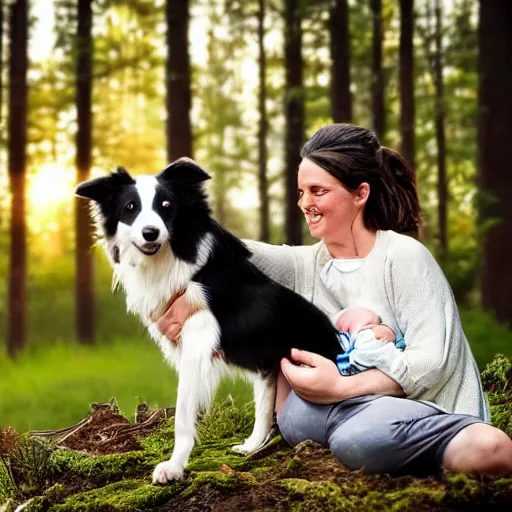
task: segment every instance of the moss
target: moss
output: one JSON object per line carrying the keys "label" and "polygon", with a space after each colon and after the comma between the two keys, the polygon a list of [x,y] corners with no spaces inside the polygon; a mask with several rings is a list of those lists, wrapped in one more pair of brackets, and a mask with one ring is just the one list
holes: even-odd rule
{"label": "moss", "polygon": [[46,512],[48,509],[48,505],[44,497],[35,497],[28,502],[27,506],[23,509],[24,511],[25,512]]}
{"label": "moss", "polygon": [[487,391],[487,396],[490,406],[492,424],[505,432],[512,437],[512,363],[508,358],[501,354],[497,354],[491,363],[485,369],[482,373],[482,380],[484,387]]}
{"label": "moss", "polygon": [[0,504],[6,503],[7,499],[13,496],[13,490],[12,483],[3,464],[2,464],[0,460]]}
{"label": "moss", "polygon": [[252,403],[248,404],[238,409],[234,404],[231,398],[222,403],[214,403],[208,414],[204,416],[198,424],[197,428],[199,439],[203,442],[207,442],[213,440],[219,440],[234,437],[238,440],[233,444],[239,444],[242,440],[244,436],[248,436],[251,431],[254,418],[254,408]]}
{"label": "moss", "polygon": [[160,426],[160,427],[157,431],[146,437],[138,439],[145,452],[150,452],[157,453],[164,457],[169,456],[169,458],[174,446],[174,420],[170,419]]}
{"label": "moss", "polygon": [[488,364],[481,374],[483,386],[487,390],[491,392],[508,393],[512,392],[510,381],[512,380],[512,363],[507,357],[501,354],[496,354],[492,362]]}
{"label": "moss", "polygon": [[467,506],[476,502],[481,492],[480,485],[477,481],[463,474],[448,474],[445,478],[445,495],[443,499],[443,504],[446,506],[454,506],[461,507],[465,505]]}
{"label": "moss", "polygon": [[220,443],[206,443],[198,445],[193,452],[191,458],[188,469],[192,471],[213,471],[218,470],[224,464],[234,469],[238,469],[245,468],[245,458],[230,449],[235,443],[233,439]]}
{"label": "moss", "polygon": [[381,510],[383,509],[392,511],[415,510],[420,510],[431,509],[439,506],[444,496],[444,492],[442,488],[438,488],[424,487],[420,485],[416,485],[407,488],[398,490],[388,493],[382,493],[370,492],[362,501],[361,508],[365,510]]}
{"label": "moss", "polygon": [[286,479],[281,481],[279,485],[283,485],[292,492],[297,494],[300,498],[292,509],[296,511],[326,510],[339,511],[363,510],[367,511],[429,509],[439,506],[444,496],[444,491],[441,485],[436,485],[431,482],[427,485],[422,485],[421,481],[402,488],[391,489],[381,488],[373,491],[372,487],[377,481],[371,478],[366,481],[364,477],[353,474],[353,478],[342,483],[322,482],[311,482],[300,479]]}
{"label": "moss", "polygon": [[502,405],[497,405],[491,406],[491,420],[493,425],[507,433],[512,438],[512,406],[509,404],[504,404]]}
{"label": "moss", "polygon": [[154,486],[138,480],[125,480],[96,489],[80,493],[70,497],[63,503],[51,506],[48,512],[97,512],[101,511],[142,512],[150,510],[166,502],[174,495],[182,490],[184,486],[184,482],[178,482],[165,486]]}
{"label": "moss", "polygon": [[297,501],[292,505],[292,510],[297,511],[316,511],[325,510],[334,511],[350,511],[358,509],[351,496],[344,493],[341,487],[333,483],[319,482],[310,482],[306,480],[293,478],[281,480],[278,485],[283,486],[294,494]]}
{"label": "moss", "polygon": [[144,473],[149,475],[157,463],[161,461],[161,457],[153,453],[135,452],[130,452],[113,455],[99,456],[91,456],[69,450],[57,450],[52,456],[52,465],[56,473],[63,475],[71,473],[82,477],[97,485],[119,480],[123,478],[137,477]]}
{"label": "moss", "polygon": [[227,491],[232,491],[255,482],[255,480],[253,476],[249,474],[242,474],[235,472],[203,472],[198,474],[194,477],[184,493],[184,495],[191,495],[204,486],[210,486]]}

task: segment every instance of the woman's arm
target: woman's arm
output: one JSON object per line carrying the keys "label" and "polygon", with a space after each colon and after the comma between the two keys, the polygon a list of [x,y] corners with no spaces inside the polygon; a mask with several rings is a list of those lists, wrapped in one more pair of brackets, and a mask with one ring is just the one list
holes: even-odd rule
{"label": "woman's arm", "polygon": [[454,297],[449,284],[441,269],[431,254],[422,244],[412,239],[400,240],[400,247],[393,247],[386,262],[385,277],[386,290],[391,307],[395,314],[398,325],[407,341],[407,349],[395,355],[394,360],[388,362],[389,367],[386,372],[401,384],[408,397],[428,400],[436,396],[451,376],[456,366],[460,361],[458,357],[467,342],[464,335]]}
{"label": "woman's arm", "polygon": [[333,362],[315,353],[293,349],[291,354],[294,364],[287,359],[281,360],[281,370],[296,393],[305,399],[315,403],[335,403],[352,397],[375,394],[398,396],[404,396],[404,391],[398,383],[382,372],[376,369],[368,370],[352,376],[342,376]]}
{"label": "woman's arm", "polygon": [[295,260],[293,254],[293,249],[289,246],[284,245],[278,246],[252,240],[243,240],[244,243],[252,253],[250,260],[259,270],[282,285],[292,290],[295,290]]}

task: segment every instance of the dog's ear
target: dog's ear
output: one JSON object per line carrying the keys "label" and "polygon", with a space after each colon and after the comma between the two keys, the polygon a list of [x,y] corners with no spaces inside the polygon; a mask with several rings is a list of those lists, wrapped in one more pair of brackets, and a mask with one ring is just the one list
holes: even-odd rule
{"label": "dog's ear", "polygon": [[78,185],[75,191],[75,196],[86,198],[101,203],[111,198],[114,192],[125,186],[135,184],[135,181],[124,168],[118,167],[116,171],[107,176],[94,179],[82,183]]}
{"label": "dog's ear", "polygon": [[173,182],[181,184],[189,184],[191,185],[203,182],[211,178],[195,161],[187,157],[183,157],[168,165],[157,177],[157,179],[167,182]]}

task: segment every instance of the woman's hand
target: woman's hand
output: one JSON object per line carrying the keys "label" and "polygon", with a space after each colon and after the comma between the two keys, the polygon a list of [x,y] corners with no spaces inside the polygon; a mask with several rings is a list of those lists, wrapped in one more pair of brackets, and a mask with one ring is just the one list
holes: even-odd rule
{"label": "woman's hand", "polygon": [[395,334],[391,328],[384,324],[374,324],[372,325],[368,325],[362,328],[365,329],[372,329],[375,335],[375,338],[381,341],[394,343],[396,340]]}
{"label": "woman's hand", "polygon": [[169,303],[164,308],[163,312],[159,313],[153,312],[150,316],[151,320],[156,323],[158,330],[172,342],[177,345],[179,342],[182,328],[185,321],[197,311],[197,307],[189,303],[183,294],[177,297],[172,297]]}
{"label": "woman's hand", "polygon": [[[378,369],[370,369],[352,376],[342,376],[333,362],[317,354],[292,348],[291,357],[296,365],[284,357],[281,361],[281,370],[296,393],[304,399],[314,403],[324,404],[335,403],[350,398],[366,395],[380,394],[394,396],[404,396],[404,391],[398,383]],[[301,364],[306,366],[297,366]]]}
{"label": "woman's hand", "polygon": [[296,393],[303,398],[311,402],[323,404],[338,402],[344,398],[342,388],[343,380],[335,363],[317,354],[292,348],[291,353],[291,357],[296,364],[294,364],[286,358],[281,359],[281,369],[286,378]]}

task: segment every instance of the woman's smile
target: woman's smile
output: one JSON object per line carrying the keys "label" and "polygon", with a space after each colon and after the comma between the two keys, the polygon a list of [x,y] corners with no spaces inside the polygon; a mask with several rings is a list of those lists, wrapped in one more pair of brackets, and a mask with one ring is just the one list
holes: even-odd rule
{"label": "woman's smile", "polygon": [[319,223],[323,216],[321,213],[316,210],[310,210],[305,213],[306,220],[309,226],[311,226]]}

